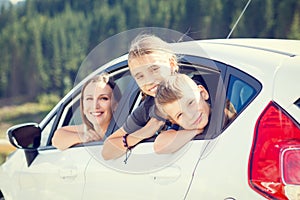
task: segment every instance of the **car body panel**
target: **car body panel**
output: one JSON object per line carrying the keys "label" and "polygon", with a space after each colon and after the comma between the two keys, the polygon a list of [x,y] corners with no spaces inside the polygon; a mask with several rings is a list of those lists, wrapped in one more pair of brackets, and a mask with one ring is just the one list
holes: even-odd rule
{"label": "car body panel", "polygon": [[[100,152],[102,147],[92,147],[90,149],[97,158],[92,160],[87,168],[86,178],[87,182],[84,193],[84,199],[96,199],[100,196],[108,196],[113,199],[162,199],[167,198],[182,199],[190,180],[191,172],[196,161],[196,155],[189,155],[189,151],[193,152],[196,150],[190,150],[188,145],[175,154],[181,154],[185,153],[186,156],[182,156],[178,161],[178,155],[158,155],[153,152],[153,143],[143,143],[132,150],[132,151],[125,165],[124,161],[127,157],[125,155],[115,160],[105,161],[96,153]],[[201,145],[197,145],[197,151],[200,151]],[[167,163],[164,165],[158,165],[162,162]],[[101,189],[94,186],[96,185],[100,185]],[[175,161],[167,162],[169,160],[173,160]],[[189,165],[185,165],[188,161]]]}
{"label": "car body panel", "polygon": [[[92,155],[81,149],[75,148],[71,150],[61,151],[56,149],[44,151],[39,151],[39,154],[32,164],[28,167],[26,164],[25,153],[21,150],[17,150],[18,160],[16,161],[11,160],[7,166],[5,164],[2,166],[4,171],[14,172],[11,174],[7,174],[0,180],[15,180],[15,184],[13,184],[13,189],[14,193],[11,193],[11,199],[36,199],[38,196],[38,199],[77,199],[78,195],[82,194],[84,185],[84,178],[85,168],[91,156]],[[23,163],[23,165],[16,167],[11,165],[11,163]],[[3,188],[12,185],[3,183]],[[4,168],[10,168],[14,169],[16,168],[19,170],[12,170]]]}
{"label": "car body panel", "polygon": [[248,160],[253,138],[253,134],[256,121],[249,121],[249,118],[256,119],[260,116],[257,111],[264,108],[263,104],[268,102],[266,101],[259,101],[259,96],[235,120],[236,125],[227,127],[221,135],[216,140],[211,154],[200,162],[196,171],[195,176],[188,199],[194,199],[200,196],[204,199],[225,199],[231,197],[235,199],[263,199],[253,191],[249,189],[248,180]]}
{"label": "car body panel", "polygon": [[300,86],[299,81],[300,73],[299,75],[300,58],[299,56],[295,56],[288,59],[283,62],[282,65],[278,70],[274,79],[274,99],[279,105],[290,113],[296,121],[300,122],[300,116],[299,107],[296,106],[295,103],[300,97]]}
{"label": "car body panel", "polygon": [[[155,154],[153,150],[153,141],[144,142],[136,146],[132,151],[125,164],[126,155],[112,161],[104,161],[101,155],[103,142],[99,142],[73,147],[65,151],[59,151],[50,145],[39,149],[39,153],[31,165],[27,167],[24,150],[17,150],[0,169],[0,189],[7,199],[19,199],[23,197],[31,199],[53,199],[97,199],[101,198],[120,199],[228,199],[266,199],[249,187],[248,167],[256,124],[262,112],[272,100],[282,107],[299,125],[300,118],[299,107],[294,104],[300,97],[300,86],[298,79],[300,72],[300,58],[300,41],[291,40],[259,39],[216,39],[174,44],[174,50],[178,53],[206,59],[212,70],[224,70],[215,65],[215,61],[225,64],[224,71],[220,74],[225,85],[219,84],[216,93],[216,108],[220,109],[219,114],[222,115],[222,99],[225,95],[228,75],[233,69],[253,78],[261,85],[261,89],[250,103],[238,115],[231,124],[221,129],[221,133],[213,139],[202,138],[191,141],[176,153],[163,155]],[[57,126],[61,126],[63,122],[59,120],[67,115],[60,115],[60,108],[65,106],[79,90],[82,85],[82,81],[67,95],[60,102],[40,124],[41,128],[45,128],[52,116],[57,115]],[[92,76],[111,66],[111,62],[90,74]],[[117,64],[126,62],[127,54],[113,61]],[[56,127],[47,132],[50,138]],[[216,124],[216,131],[222,124]],[[222,117],[215,117],[216,122]]]}

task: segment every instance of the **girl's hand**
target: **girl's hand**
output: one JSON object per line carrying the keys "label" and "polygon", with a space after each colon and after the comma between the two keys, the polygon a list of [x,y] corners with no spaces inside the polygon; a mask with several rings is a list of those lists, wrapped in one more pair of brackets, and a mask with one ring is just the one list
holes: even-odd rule
{"label": "girl's hand", "polygon": [[164,125],[166,123],[163,121],[159,120],[155,118],[150,118],[149,122],[150,124],[150,126],[154,126],[159,128],[160,127]]}
{"label": "girl's hand", "polygon": [[149,120],[144,128],[147,130],[142,132],[144,133],[142,133],[144,138],[149,138],[153,136],[154,134],[155,136],[156,131],[160,129],[160,127],[164,125],[166,123],[163,121],[161,121],[155,118],[150,118],[150,120]]}

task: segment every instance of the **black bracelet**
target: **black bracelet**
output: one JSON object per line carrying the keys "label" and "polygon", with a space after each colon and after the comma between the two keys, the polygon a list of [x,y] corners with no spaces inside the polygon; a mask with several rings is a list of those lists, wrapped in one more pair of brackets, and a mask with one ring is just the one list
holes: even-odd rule
{"label": "black bracelet", "polygon": [[[123,144],[126,149],[127,147],[126,152],[126,157],[124,161],[125,164],[127,164],[128,159],[131,154],[131,150],[133,146],[129,147],[129,146],[127,142],[127,138],[129,134],[127,132],[122,138]],[[128,153],[129,151],[129,155]]]}
{"label": "black bracelet", "polygon": [[123,137],[123,141],[122,139],[124,147],[127,148],[128,148],[127,138],[129,134],[127,132]]}

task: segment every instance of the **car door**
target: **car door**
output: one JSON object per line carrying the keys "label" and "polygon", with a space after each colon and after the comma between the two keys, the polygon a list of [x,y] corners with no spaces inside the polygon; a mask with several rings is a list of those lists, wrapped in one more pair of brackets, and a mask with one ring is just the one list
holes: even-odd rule
{"label": "car door", "polygon": [[[84,182],[84,171],[91,156],[85,151],[80,148],[73,148],[65,151],[61,151],[55,148],[48,143],[53,131],[58,123],[62,123],[66,117],[63,113],[67,112],[74,103],[74,101],[68,101],[70,102],[65,102],[59,105],[52,111],[53,115],[49,114],[49,119],[44,119],[44,125],[42,133],[41,147],[38,150],[38,154],[29,166],[24,162],[22,168],[16,172],[19,178],[19,189],[16,193],[16,199],[41,199],[80,199],[83,190]],[[23,154],[25,161],[25,154]]]}
{"label": "car door", "polygon": [[[29,166],[26,165],[25,156],[24,159],[24,164],[21,169],[17,172],[19,179],[20,190],[16,193],[16,199],[75,199],[82,199],[82,196],[86,178],[85,173],[88,164],[92,158],[92,154],[86,149],[86,145],[94,146],[98,143],[79,144],[62,151],[57,149],[51,145],[51,139],[55,130],[59,127],[68,125],[81,124],[82,122],[80,112],[80,87],[71,91],[48,115],[42,122],[40,125],[42,129],[41,145],[38,150],[38,154]],[[131,79],[127,70],[116,70],[116,66],[110,67],[115,71],[113,77],[123,93]],[[113,128],[117,125],[112,121],[109,128]],[[124,63],[118,67],[123,68],[128,63]],[[111,71],[106,68],[107,73]],[[104,70],[100,68],[100,73]]]}
{"label": "car door", "polygon": [[[118,159],[106,161],[101,157],[102,145],[94,146],[86,146],[87,151],[91,152],[92,158],[87,166],[86,175],[86,182],[83,195],[83,199],[97,199],[101,198],[118,199],[184,199],[188,193],[192,182],[195,170],[201,159],[205,157],[210,153],[214,146],[216,141],[212,136],[215,131],[217,126],[212,125],[209,129],[200,139],[192,141],[176,152],[171,154],[156,154],[153,149],[153,138],[139,144],[130,152]],[[190,57],[182,61],[181,73],[185,73],[192,77],[202,76],[210,88],[211,98],[211,103],[222,94],[223,87],[217,87],[221,84],[224,77],[225,66],[219,65],[207,66],[207,60],[205,66],[198,64],[195,67],[195,62],[202,62],[203,59]],[[215,104],[216,108],[211,121],[218,121],[219,117],[218,113],[221,109]],[[138,105],[139,96],[135,102]],[[124,104],[121,108],[127,108]]]}
{"label": "car door", "polygon": [[[13,199],[78,199],[81,195],[84,182],[84,171],[90,156],[84,151],[80,151],[79,148],[68,151],[61,152],[50,145],[43,144],[38,150],[17,150],[12,157],[12,158],[5,167],[9,169],[5,171],[11,172],[8,177],[15,179],[14,189],[11,195]],[[51,130],[55,121],[58,120],[58,110],[55,110],[54,115],[49,118],[43,130],[42,134],[49,135],[49,130]]]}
{"label": "car door", "polygon": [[109,161],[102,160],[101,154],[102,146],[95,146],[87,149],[93,156],[88,165],[86,173],[86,182],[83,197],[83,199],[100,199],[98,198],[108,199],[183,199],[185,195],[188,191],[189,185],[193,177],[193,171],[198,161],[204,153],[206,143],[203,141],[198,143],[190,143],[180,150],[173,154],[157,155],[153,150],[153,142],[142,143],[135,147],[128,159],[126,165],[124,162],[126,155],[123,156],[115,160]]}
{"label": "car door", "polygon": [[[210,154],[203,158],[195,171],[193,184],[192,183],[188,197],[192,199],[200,197],[204,199],[262,199],[258,195],[251,190],[249,186],[247,174],[248,163],[248,159],[252,142],[252,136],[258,113],[256,108],[258,108],[258,104],[262,104],[261,98],[259,101],[258,95],[262,88],[261,83],[248,74],[228,65],[224,81],[224,85],[226,89],[226,100],[224,97],[217,100],[218,104],[223,105],[224,110],[229,106],[228,101],[234,109],[236,114],[233,118],[225,120],[225,116],[221,118],[221,129],[213,140],[214,146]],[[226,115],[222,112],[220,116]]]}
{"label": "car door", "polygon": [[20,190],[16,199],[39,199],[80,199],[83,190],[84,182],[84,171],[91,156],[85,151],[80,148],[76,148],[68,150],[62,152],[53,148],[49,149],[40,150],[38,155],[29,167],[24,165],[22,169],[18,171],[19,177]]}

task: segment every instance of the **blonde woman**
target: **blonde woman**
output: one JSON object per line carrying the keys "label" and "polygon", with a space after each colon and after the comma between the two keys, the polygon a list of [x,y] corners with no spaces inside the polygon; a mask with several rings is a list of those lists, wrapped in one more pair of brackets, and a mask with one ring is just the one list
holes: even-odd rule
{"label": "blonde woman", "polygon": [[85,83],[82,88],[81,96],[80,101],[80,107],[81,115],[83,122],[81,125],[67,126],[62,127],[56,130],[52,139],[52,145],[56,147],[61,150],[64,150],[72,146],[77,144],[82,143],[93,141],[103,140],[107,129],[109,125],[113,115],[113,111],[114,111],[121,96],[120,91],[117,85],[111,80],[107,74],[102,74],[92,78]]}

